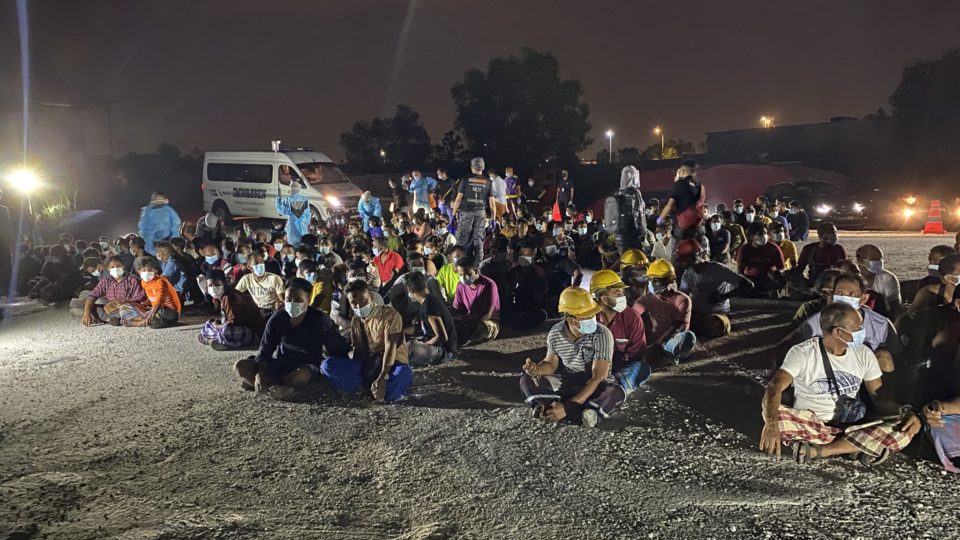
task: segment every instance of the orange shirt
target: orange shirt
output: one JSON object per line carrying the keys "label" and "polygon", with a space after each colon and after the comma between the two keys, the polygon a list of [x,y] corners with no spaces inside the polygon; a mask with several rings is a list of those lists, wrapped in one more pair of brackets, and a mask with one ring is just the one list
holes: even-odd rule
{"label": "orange shirt", "polygon": [[158,304],[162,307],[176,310],[179,314],[181,311],[181,305],[179,297],[171,282],[165,276],[158,276],[148,282],[142,282],[142,286],[152,306],[157,306]]}

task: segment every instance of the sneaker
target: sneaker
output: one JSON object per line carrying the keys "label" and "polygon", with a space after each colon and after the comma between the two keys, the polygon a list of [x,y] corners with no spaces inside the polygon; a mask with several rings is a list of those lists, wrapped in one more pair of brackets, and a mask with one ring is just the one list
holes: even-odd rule
{"label": "sneaker", "polygon": [[582,425],[585,427],[592,428],[596,426],[599,420],[597,411],[591,408],[583,409],[582,416]]}
{"label": "sneaker", "polygon": [[219,342],[214,341],[210,343],[210,347],[214,350],[220,352],[233,350],[229,347]]}

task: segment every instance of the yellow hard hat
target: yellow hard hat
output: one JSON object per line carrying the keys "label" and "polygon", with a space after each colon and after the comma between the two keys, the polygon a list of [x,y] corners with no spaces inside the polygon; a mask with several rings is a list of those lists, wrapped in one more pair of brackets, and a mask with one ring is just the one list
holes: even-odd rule
{"label": "yellow hard hat", "polygon": [[645,254],[639,249],[628,249],[622,254],[620,259],[621,265],[646,265],[650,262]]}
{"label": "yellow hard hat", "polygon": [[583,288],[571,286],[562,291],[559,300],[558,312],[580,318],[590,317],[599,312],[601,308],[594,300],[589,292]]}
{"label": "yellow hard hat", "polygon": [[658,259],[649,265],[647,269],[647,278],[658,279],[668,278],[675,279],[676,276],[674,267],[670,262],[664,259]]}
{"label": "yellow hard hat", "polygon": [[589,286],[590,293],[594,293],[598,290],[602,289],[621,288],[627,288],[618,274],[611,270],[606,269],[595,272],[591,278]]}

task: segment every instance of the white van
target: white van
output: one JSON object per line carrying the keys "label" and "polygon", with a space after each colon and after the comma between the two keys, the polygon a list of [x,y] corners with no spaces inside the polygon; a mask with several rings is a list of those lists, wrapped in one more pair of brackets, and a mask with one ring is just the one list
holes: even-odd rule
{"label": "white van", "polygon": [[256,151],[206,152],[204,160],[202,186],[205,211],[215,213],[226,223],[230,223],[233,217],[280,218],[275,206],[276,196],[289,196],[289,184],[295,180],[303,188],[301,192],[308,200],[314,218],[325,220],[334,215],[355,213],[361,192],[326,155],[308,148],[282,149],[278,152]]}

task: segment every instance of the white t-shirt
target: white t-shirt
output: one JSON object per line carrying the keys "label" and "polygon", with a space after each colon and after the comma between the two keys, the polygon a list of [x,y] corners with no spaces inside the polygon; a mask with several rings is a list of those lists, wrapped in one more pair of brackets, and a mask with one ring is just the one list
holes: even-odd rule
{"label": "white t-shirt", "polygon": [[249,292],[255,303],[262,309],[275,309],[278,303],[283,303],[285,290],[283,280],[280,276],[267,271],[259,280],[253,273],[245,274],[238,282],[235,288],[238,292]]}
{"label": "white t-shirt", "polygon": [[[819,345],[819,338],[813,338],[792,347],[786,356],[781,369],[793,376],[793,385],[795,389],[795,401],[794,408],[811,410],[822,420],[826,422],[832,419],[835,409],[837,398],[830,386],[824,368]],[[851,397],[856,397],[862,383],[880,378],[882,374],[875,355],[867,346],[848,347],[846,354],[840,357],[827,353],[841,394]]]}

